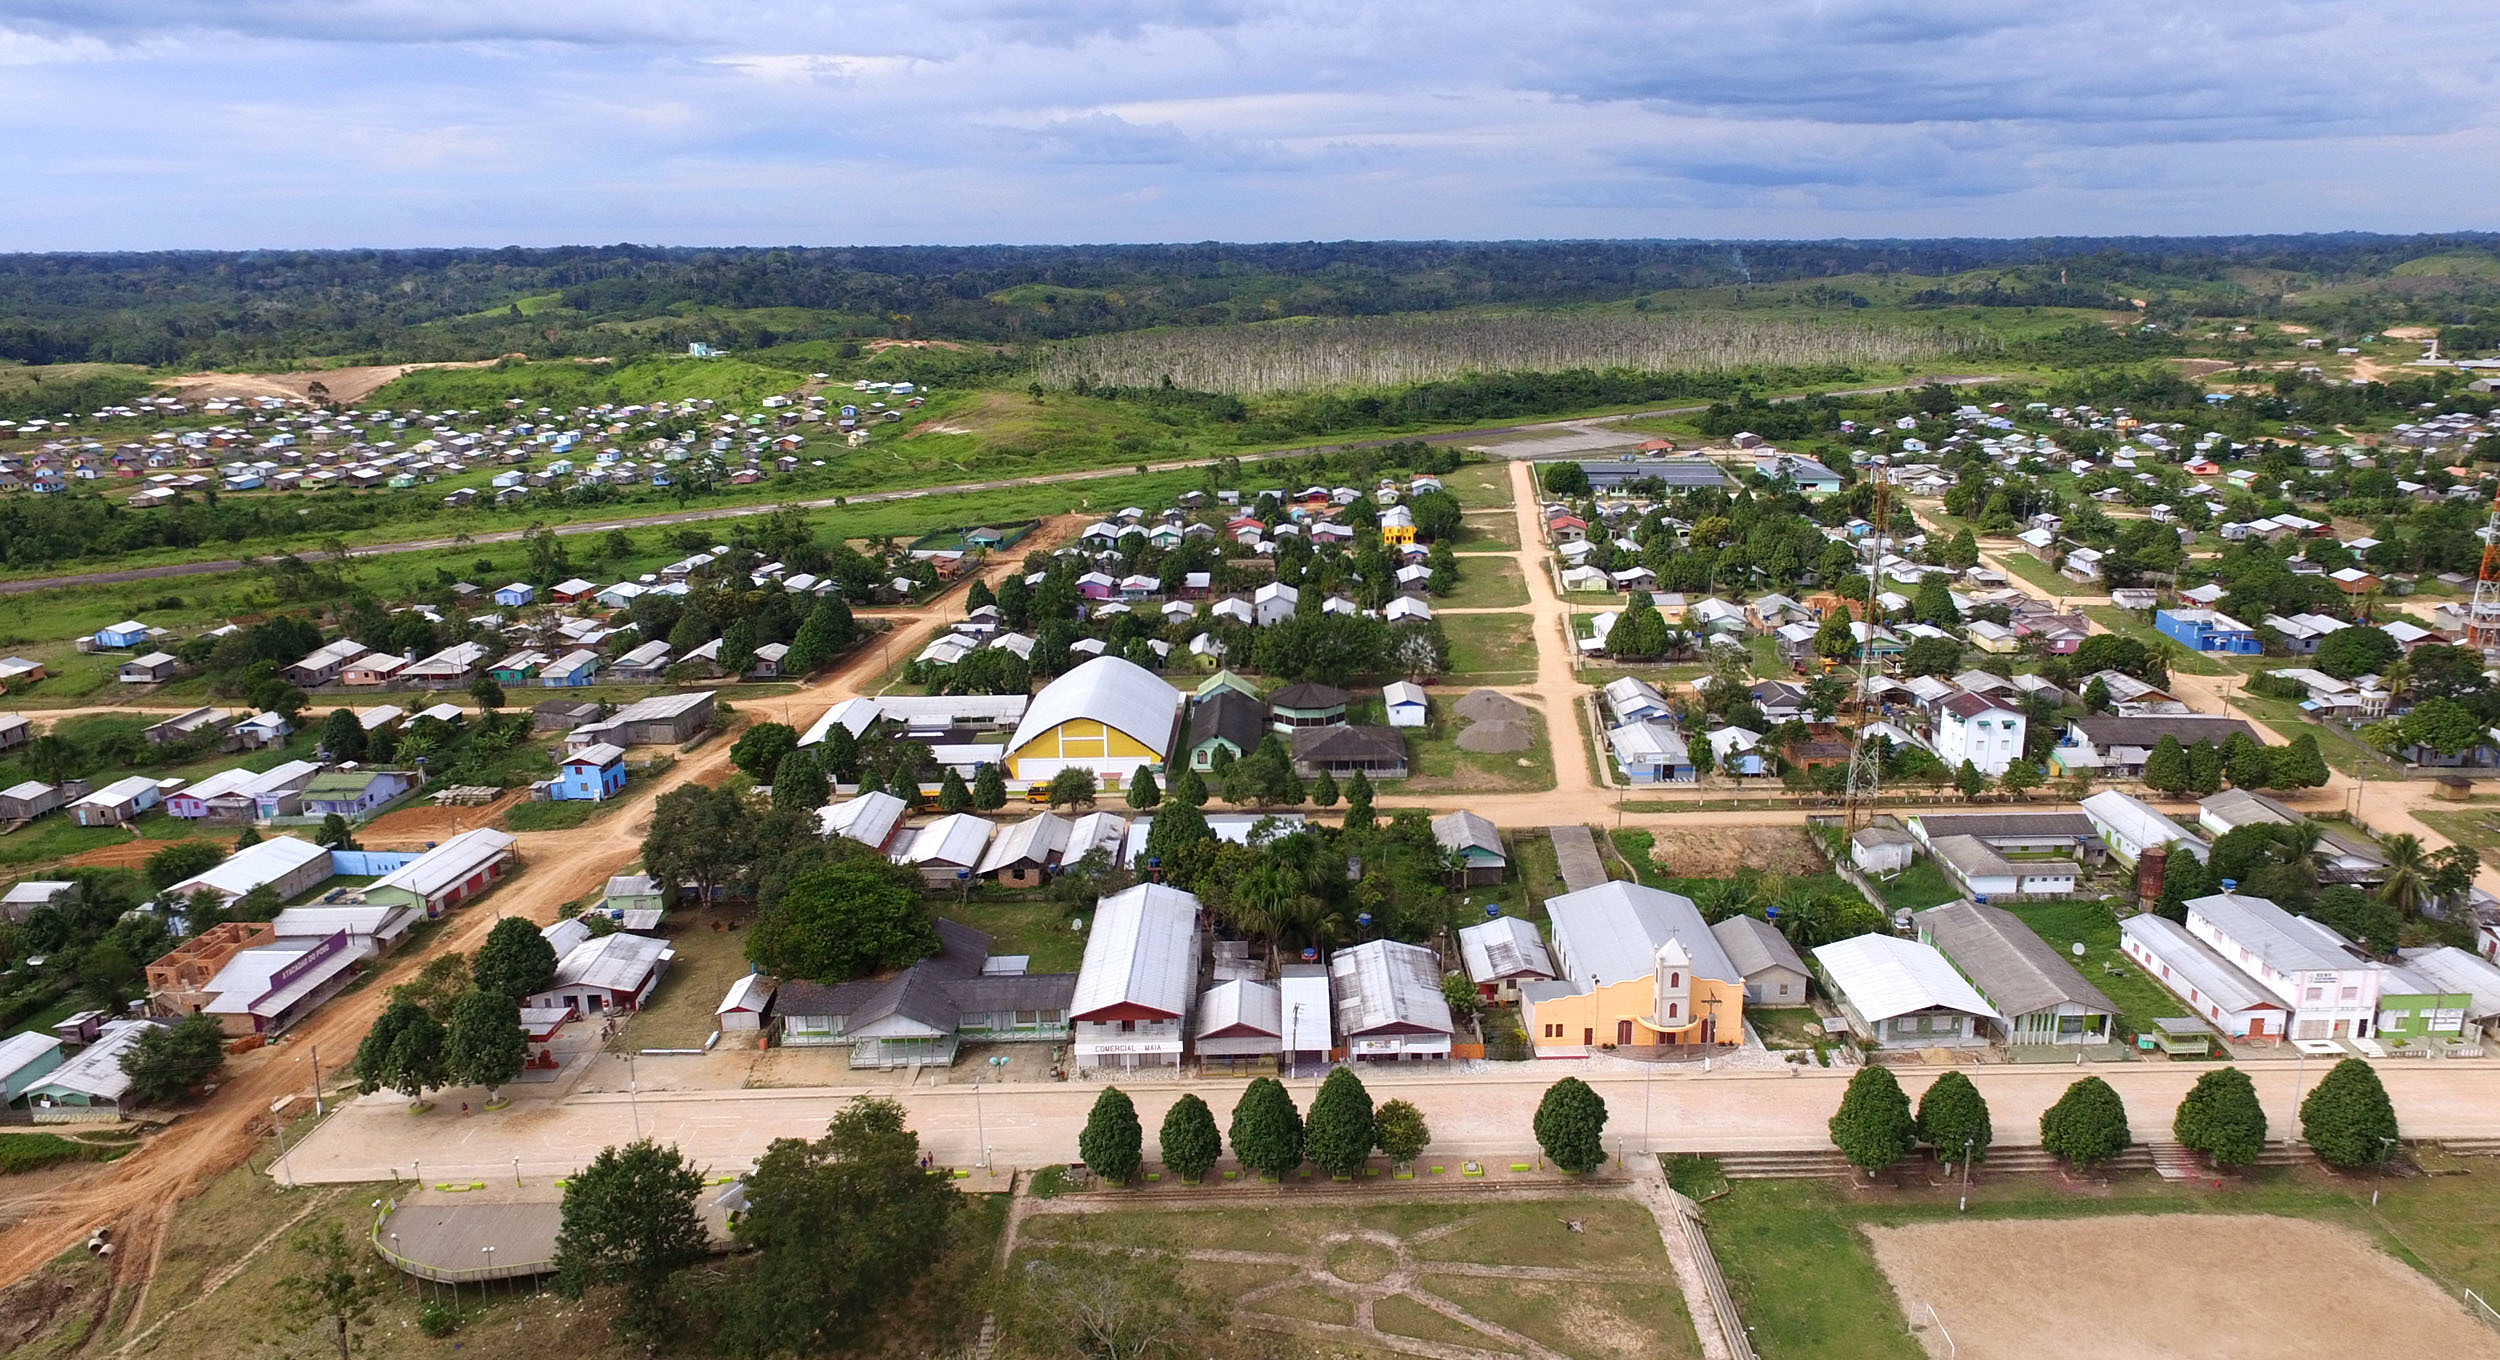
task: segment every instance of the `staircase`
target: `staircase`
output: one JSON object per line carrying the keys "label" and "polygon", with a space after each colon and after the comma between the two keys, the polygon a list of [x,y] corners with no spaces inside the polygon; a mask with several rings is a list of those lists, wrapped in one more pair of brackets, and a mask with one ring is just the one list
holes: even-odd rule
{"label": "staircase", "polygon": [[1736,1152],[1717,1154],[1722,1174],[1731,1179],[1796,1179],[1841,1177],[1853,1174],[1853,1169],[1836,1149],[1827,1148],[1816,1150],[1748,1152]]}

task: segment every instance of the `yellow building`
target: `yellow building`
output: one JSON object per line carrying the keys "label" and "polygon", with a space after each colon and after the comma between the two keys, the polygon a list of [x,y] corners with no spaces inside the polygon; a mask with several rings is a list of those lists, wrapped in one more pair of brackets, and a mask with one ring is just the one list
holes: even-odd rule
{"label": "yellow building", "polygon": [[1595,1050],[1742,1044],[1744,978],[1690,900],[1679,895],[1620,881],[1547,900],[1553,955],[1560,979],[1520,985],[1522,1026],[1541,1057],[1577,1056]]}
{"label": "yellow building", "polygon": [[1416,540],[1416,527],[1411,513],[1405,506],[1391,506],[1381,512],[1379,520],[1379,529],[1384,545],[1395,546],[1411,544]]}
{"label": "yellow building", "polygon": [[1088,661],[1051,682],[1035,698],[1009,741],[1003,763],[1009,778],[1042,783],[1066,768],[1086,768],[1106,788],[1117,788],[1140,767],[1160,767],[1170,749],[1178,726],[1183,695],[1156,675],[1126,660],[1107,656]]}

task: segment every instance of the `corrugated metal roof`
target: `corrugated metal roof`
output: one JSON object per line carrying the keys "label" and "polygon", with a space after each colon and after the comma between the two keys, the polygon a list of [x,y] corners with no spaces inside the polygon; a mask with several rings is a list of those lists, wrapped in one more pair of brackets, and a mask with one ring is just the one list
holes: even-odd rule
{"label": "corrugated metal roof", "polygon": [[979,864],[989,843],[992,827],[986,820],[968,813],[957,813],[946,816],[918,829],[906,845],[892,856],[895,862],[916,867],[958,867],[968,870]]}
{"label": "corrugated metal roof", "polygon": [[1331,993],[1340,1033],[1349,1037],[1397,1027],[1449,1034],[1455,1029],[1447,1001],[1439,989],[1438,955],[1428,948],[1387,940],[1376,940],[1336,951],[1329,961]]}
{"label": "corrugated metal roof", "polygon": [[1480,982],[1519,977],[1551,978],[1556,975],[1552,960],[1534,925],[1522,918],[1502,916],[1462,928],[1458,937],[1463,964],[1471,981]]}
{"label": "corrugated metal roof", "polygon": [[1899,1015],[1940,1008],[2002,1020],[2003,1016],[1932,947],[1887,935],[1864,935],[1818,947],[1813,951],[1818,967],[1868,1023],[1878,1023]]}
{"label": "corrugated metal roof", "polygon": [[1329,978],[1325,966],[1318,964],[1288,964],[1282,969],[1278,985],[1285,1027],[1285,1047],[1296,1052],[1325,1051],[1333,1046],[1333,1007]]}
{"label": "corrugated metal roof", "polygon": [[2009,1015],[2029,1013],[2072,1002],[2096,1011],[2114,1013],[2117,1007],[2053,948],[2008,911],[1968,902],[1954,902],[1917,913],[1914,919],[1936,947]]}
{"label": "corrugated metal roof", "polygon": [[515,837],[492,828],[478,828],[455,835],[413,861],[370,885],[367,891],[385,887],[405,890],[421,897],[431,897],[479,871],[513,848]]}
{"label": "corrugated metal roof", "polygon": [[1767,921],[1747,914],[1727,918],[1711,926],[1711,931],[1740,973],[1749,979],[1771,968],[1788,968],[1802,975],[1807,971],[1803,961],[1789,941]]}
{"label": "corrugated metal roof", "polygon": [[2500,1013],[2500,967],[2469,951],[2448,945],[2400,951],[2406,969],[2447,993],[2470,993],[2472,1002],[2467,1009],[2467,1018],[2476,1022]]}
{"label": "corrugated metal roof", "polygon": [[2181,993],[2181,983],[2197,992],[2206,1002],[2232,1012],[2262,1005],[2282,1008],[2282,1002],[2177,923],[2158,915],[2142,914],[2121,921],[2122,935],[2137,941],[2171,970],[2173,976],[2163,980],[2173,993]]}
{"label": "corrugated metal roof", "polygon": [[664,939],[619,932],[591,939],[566,952],[559,961],[555,977],[548,990],[571,986],[594,986],[613,991],[630,992],[639,989],[652,971],[674,955]]}
{"label": "corrugated metal roof", "polygon": [[2300,923],[2300,919],[2264,898],[2225,893],[2189,900],[2184,904],[2191,917],[2203,916],[2220,934],[2286,975],[2307,971],[2331,971],[2358,967],[2361,960]]}
{"label": "corrugated metal roof", "polygon": [[820,835],[843,836],[874,848],[882,848],[907,810],[902,798],[877,790],[818,810]]}
{"label": "corrugated metal roof", "polygon": [[988,875],[1021,863],[1045,866],[1055,862],[1068,845],[1072,822],[1055,814],[1046,812],[1001,827],[977,866],[978,874]]}
{"label": "corrugated metal roof", "polygon": [[1281,1037],[1284,1031],[1281,991],[1276,985],[1256,980],[1237,980],[1216,984],[1201,995],[1195,1035],[1201,1038],[1238,1029],[1245,1033]]}
{"label": "corrugated metal roof", "polygon": [[1498,858],[1505,856],[1497,825],[1488,819],[1469,811],[1458,810],[1432,821],[1431,829],[1436,841],[1444,850],[1457,851],[1472,849],[1485,851]]}
{"label": "corrugated metal roof", "polygon": [[1039,734],[1075,718],[1100,722],[1160,754],[1167,752],[1182,697],[1179,691],[1151,672],[1120,658],[1105,656],[1087,662],[1060,676],[1035,696],[1011,737],[1008,750],[1020,749]]}
{"label": "corrugated metal roof", "polygon": [[238,898],[263,885],[275,883],[317,861],[326,865],[331,853],[329,849],[288,835],[268,838],[242,850],[215,867],[171,886],[167,892],[182,898],[204,887],[229,898]]}
{"label": "corrugated metal roof", "polygon": [[1546,900],[1557,961],[1583,989],[1652,972],[1658,949],[1670,940],[1677,941],[1687,954],[1696,976],[1738,984],[1743,977],[1689,898],[1636,884],[1612,880],[1584,890]]}
{"label": "corrugated metal roof", "polygon": [[1141,884],[1098,901],[1071,1009],[1071,1019],[1083,1019],[1090,1013],[1125,1005],[1176,1017],[1185,1015],[1197,969],[1195,924],[1201,903],[1195,895],[1157,884]]}

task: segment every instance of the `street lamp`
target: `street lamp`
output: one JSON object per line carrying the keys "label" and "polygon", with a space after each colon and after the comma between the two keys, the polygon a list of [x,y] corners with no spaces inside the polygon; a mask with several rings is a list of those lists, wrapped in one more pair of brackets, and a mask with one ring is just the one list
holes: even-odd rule
{"label": "street lamp", "polygon": [[2377,1162],[2371,1205],[2374,1209],[2378,1206],[2384,1177],[2384,1168],[2399,1139],[2382,1135],[2379,1140],[2381,1144],[2381,1154]]}
{"label": "street lamp", "polygon": [[976,1077],[973,1088],[976,1110],[976,1135],[983,1152],[982,1166],[985,1171],[993,1171],[989,1157],[989,1146],[986,1141],[985,1120],[982,1113],[981,1094],[981,1081]]}
{"label": "street lamp", "polygon": [[2305,1074],[2306,1051],[2297,1047],[2299,1041],[2295,1040],[2296,1050],[2295,1083],[2292,1106],[2292,1118],[2287,1120],[2285,1146],[2288,1151],[2294,1145],[2298,1114]]}
{"label": "street lamp", "polygon": [[634,1055],[631,1051],[618,1055],[627,1063],[629,1072],[629,1108],[631,1112],[635,1140],[639,1141],[641,1137],[638,1109],[638,1082],[634,1064]]}
{"label": "street lamp", "polygon": [[493,1255],[495,1248],[491,1245],[486,1245],[481,1248],[486,1260],[486,1268],[485,1273],[481,1280],[481,1293],[484,1292],[487,1281],[492,1279],[493,1267]]}
{"label": "street lamp", "polygon": [[516,1189],[522,1186],[520,1167],[520,1160],[517,1156],[512,1159]]}
{"label": "street lamp", "polygon": [[1963,1181],[1958,1212],[1967,1212],[1967,1198],[1970,1181],[1970,1164],[1975,1144],[1975,1135],[1966,1135],[1965,1142],[1964,1156],[1961,1169]]}

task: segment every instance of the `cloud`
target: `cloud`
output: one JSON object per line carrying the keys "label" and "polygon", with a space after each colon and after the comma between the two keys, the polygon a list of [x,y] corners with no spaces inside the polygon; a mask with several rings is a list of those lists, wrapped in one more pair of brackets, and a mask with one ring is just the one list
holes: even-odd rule
{"label": "cloud", "polygon": [[2494,227],[2500,204],[2483,167],[2500,135],[2500,11],[2255,0],[2222,7],[2121,0],[2083,6],[2004,0],[1557,3],[1181,0],[716,0],[13,0],[0,14],[0,170],[17,189],[0,248],[491,243],[634,239],[670,243],[1908,234]]}

